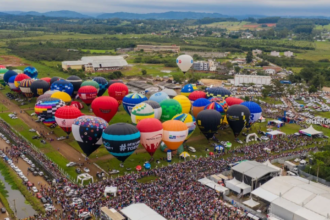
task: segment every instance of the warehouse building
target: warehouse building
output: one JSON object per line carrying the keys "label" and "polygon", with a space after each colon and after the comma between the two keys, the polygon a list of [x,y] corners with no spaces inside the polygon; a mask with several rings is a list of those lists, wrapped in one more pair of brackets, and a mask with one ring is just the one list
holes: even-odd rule
{"label": "warehouse building", "polygon": [[129,205],[129,206],[122,209],[121,212],[122,213],[127,217],[127,220],[166,220],[166,219],[148,206],[146,204],[142,203],[136,203]]}
{"label": "warehouse building", "polygon": [[180,51],[180,46],[173,45],[169,46],[153,45],[137,45],[136,49],[135,47],[134,50],[135,51],[139,51],[143,50],[145,52],[170,52],[179,53]]}
{"label": "warehouse building", "polygon": [[231,83],[236,86],[242,86],[243,84],[247,84],[252,83],[255,85],[270,85],[271,83],[271,77],[269,76],[250,75],[249,75],[235,75],[234,80],[230,80]]}
{"label": "warehouse building", "polygon": [[158,87],[148,84],[142,81],[130,81],[126,84],[128,88],[130,93],[137,93],[145,95],[150,94],[151,94],[155,93],[159,91]]}

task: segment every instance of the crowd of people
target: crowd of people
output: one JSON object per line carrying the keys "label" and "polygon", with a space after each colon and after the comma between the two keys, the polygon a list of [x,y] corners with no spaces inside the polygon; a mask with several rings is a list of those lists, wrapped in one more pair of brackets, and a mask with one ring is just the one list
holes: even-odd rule
{"label": "crowd of people", "polygon": [[[80,211],[87,211],[96,216],[100,216],[100,207],[104,206],[119,210],[135,202],[141,202],[146,204],[163,216],[168,219],[225,219],[229,220],[244,219],[250,219],[247,215],[246,211],[240,208],[228,205],[222,200],[222,196],[214,190],[201,184],[197,180],[226,170],[228,164],[244,160],[252,160],[263,161],[305,153],[317,150],[319,146],[327,144],[322,141],[315,141],[307,137],[298,137],[288,136],[262,143],[260,142],[252,145],[229,151],[216,153],[212,156],[193,159],[188,161],[137,173],[133,172],[129,174],[115,178],[110,178],[91,184],[84,186],[77,186],[69,181],[51,185],[44,185],[40,191],[43,196],[52,198],[54,204],[57,210],[48,212],[45,216],[40,214],[26,219],[80,219],[77,217]],[[20,152],[24,152],[28,151],[33,154],[48,168],[59,178],[64,177],[53,162],[49,161],[39,153],[32,149],[14,133],[9,133],[16,144],[11,152],[13,156],[19,156]],[[72,199],[66,196],[67,191],[62,188],[68,186],[75,191],[74,197],[82,198],[83,202],[80,207],[76,204],[72,204]],[[104,198],[103,194],[106,186],[115,186],[119,189],[116,197],[110,196]],[[147,182],[139,182],[146,177],[152,177],[155,181]],[[11,132],[8,126],[0,121],[0,125],[2,129],[7,129]],[[273,153],[267,153],[263,148],[268,147]]]}

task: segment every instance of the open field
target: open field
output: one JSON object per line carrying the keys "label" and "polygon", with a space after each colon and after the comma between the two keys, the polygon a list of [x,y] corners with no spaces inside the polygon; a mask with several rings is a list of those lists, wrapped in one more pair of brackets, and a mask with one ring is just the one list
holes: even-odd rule
{"label": "open field", "polygon": [[87,49],[82,49],[81,51],[85,52],[89,52],[93,54],[93,53],[100,54],[111,53],[115,53],[115,51],[113,50],[101,50]]}
{"label": "open field", "polygon": [[[227,21],[229,22],[217,22],[209,24],[205,24],[200,25],[200,26],[205,27],[203,26],[209,27],[222,29],[226,29],[229,31],[234,31],[250,29],[255,29],[260,28],[260,25],[253,23],[245,21],[237,22],[231,22]],[[198,26],[198,25],[194,25],[196,26],[191,26],[188,28],[197,28]]]}
{"label": "open field", "polygon": [[315,50],[306,50],[301,53],[297,53],[295,54],[296,58],[303,59],[311,60],[314,61],[318,61],[322,59],[330,59],[330,42],[315,42]]}

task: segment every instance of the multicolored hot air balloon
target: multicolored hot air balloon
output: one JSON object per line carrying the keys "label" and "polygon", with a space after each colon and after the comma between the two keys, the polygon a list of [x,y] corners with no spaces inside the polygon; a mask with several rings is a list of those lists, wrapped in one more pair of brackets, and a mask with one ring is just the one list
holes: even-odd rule
{"label": "multicolored hot air balloon", "polygon": [[223,109],[225,113],[226,111],[227,113],[228,107],[228,105],[226,101],[224,100],[220,101],[219,103]]}
{"label": "multicolored hot air balloon", "polygon": [[73,86],[73,90],[72,97],[75,97],[76,96],[78,91],[81,86],[82,83],[82,79],[80,77],[73,75],[71,76],[69,76],[66,81],[70,82]]}
{"label": "multicolored hot air balloon", "polygon": [[251,101],[246,101],[248,102],[242,102],[241,105],[245,106],[249,109],[250,113],[250,116],[249,123],[252,124],[258,121],[259,118],[261,117],[262,111],[261,107],[256,103]]}
{"label": "multicolored hot air balloon", "polygon": [[38,75],[38,73],[37,69],[31,66],[29,66],[25,68],[23,72],[28,76],[33,79],[36,79]]}
{"label": "multicolored hot air balloon", "polygon": [[128,93],[128,88],[125,84],[121,83],[115,83],[111,85],[110,85],[108,89],[108,95],[114,98],[118,101],[119,105],[121,104],[123,99]]}
{"label": "multicolored hot air balloon", "polygon": [[49,90],[49,85],[46,81],[42,80],[37,80],[33,82],[32,83],[30,89],[31,87],[31,93],[32,91],[33,95],[37,97],[44,94],[45,92]]}
{"label": "multicolored hot air balloon", "polygon": [[170,120],[176,115],[182,113],[182,108],[179,102],[173,99],[166,99],[160,103],[160,105],[162,109],[161,121],[165,121]]}
{"label": "multicolored hot air balloon", "polygon": [[171,89],[165,89],[161,91],[165,93],[171,98],[175,98],[173,97],[177,96],[177,92],[175,90]]}
{"label": "multicolored hot air balloon", "polygon": [[50,88],[52,89],[50,90],[56,90],[67,93],[70,97],[73,93],[74,89],[73,85],[69,82],[63,79],[61,79],[53,83],[52,84]]}
{"label": "multicolored hot air balloon", "polygon": [[95,87],[91,86],[83,86],[79,88],[78,93],[80,99],[88,106],[90,105],[97,96],[97,89]]}
{"label": "multicolored hot air balloon", "polygon": [[187,136],[186,140],[191,137],[191,136],[195,130],[196,128],[196,121],[194,117],[190,114],[183,113],[181,114],[175,115],[172,119],[172,120],[176,120],[181,121],[184,123],[185,123],[188,128],[188,136]]}
{"label": "multicolored hot air balloon", "polygon": [[70,106],[64,106],[59,108],[58,108],[55,113],[55,120],[59,127],[63,130],[69,135],[71,133],[72,129],[72,125],[74,122],[74,120],[83,115],[80,111],[80,110],[74,107]]}
{"label": "multicolored hot air balloon", "polygon": [[193,64],[193,58],[189,55],[181,55],[177,58],[176,62],[178,66],[184,74],[190,69]]}
{"label": "multicolored hot air balloon", "polygon": [[197,121],[197,125],[206,138],[209,139],[213,137],[220,127],[221,123],[221,115],[218,111],[210,109],[206,110],[204,110],[200,112],[197,116],[196,121]]}
{"label": "multicolored hot air balloon", "polygon": [[147,100],[148,100],[144,95],[136,93],[132,93],[125,96],[122,101],[123,106],[126,112],[130,115],[131,115],[131,112],[134,106],[138,104]]}
{"label": "multicolored hot air balloon", "polygon": [[72,99],[71,98],[69,94],[68,93],[55,90],[52,90],[57,92],[54,92],[51,96],[51,98],[57,98],[68,104],[70,103]]}
{"label": "multicolored hot air balloon", "polygon": [[92,80],[88,80],[83,82],[82,81],[81,87],[86,86],[92,86],[96,88],[99,93],[99,91],[100,87],[98,83]]}
{"label": "multicolored hot air balloon", "polygon": [[14,82],[16,87],[19,88],[20,86],[21,81],[25,80],[26,79],[30,79],[30,77],[24,74],[19,74],[15,77],[15,81]]}
{"label": "multicolored hot air balloon", "polygon": [[194,89],[192,84],[186,84],[181,90],[181,95],[183,95],[187,97],[194,91]]}
{"label": "multicolored hot air balloon", "polygon": [[37,102],[34,109],[36,114],[37,114],[39,120],[43,122],[43,124],[44,124],[49,127],[56,123],[55,118],[55,112],[56,112],[58,108],[65,106],[65,104],[62,100],[53,98],[49,98],[47,99],[43,99]]}
{"label": "multicolored hot air balloon", "polygon": [[231,128],[233,132],[235,137],[237,137],[243,129],[245,126],[249,124],[250,115],[250,111],[249,110],[246,106],[240,105],[234,105],[230,107],[229,108],[227,112],[227,117],[228,123]]}
{"label": "multicolored hot air balloon", "polygon": [[245,101],[242,101],[244,100],[234,97],[229,97],[225,99],[225,100],[229,107],[230,106],[240,104]]}
{"label": "multicolored hot air balloon", "polygon": [[[102,145],[102,134],[105,128],[107,128],[108,124],[106,121],[100,118],[93,116],[81,116],[74,120],[74,121],[72,125],[72,133],[75,139],[84,153],[88,156],[94,152],[96,150]],[[93,88],[96,90],[94,87]]]}
{"label": "multicolored hot air balloon", "polygon": [[147,118],[138,122],[138,123],[136,127],[140,132],[141,137],[140,140],[141,145],[142,145],[151,156],[152,157],[162,141],[163,129],[162,123],[157,119],[153,118]]}
{"label": "multicolored hot air balloon", "polygon": [[210,104],[210,101],[204,98],[200,98],[193,102],[192,106],[192,110],[191,111],[193,116],[196,118],[199,112],[201,112],[206,106]]}
{"label": "multicolored hot air balloon", "polygon": [[154,101],[160,104],[163,100],[165,100],[170,99],[168,95],[164,92],[158,92],[150,96],[149,101]]}
{"label": "multicolored hot air balloon", "polygon": [[15,83],[15,79],[17,75],[14,75],[10,77],[8,83],[9,86],[12,91],[17,92],[19,93],[20,91],[19,87],[16,87]]}
{"label": "multicolored hot air balloon", "polygon": [[31,90],[31,86],[34,81],[34,79],[24,79],[26,80],[22,80],[20,84],[20,89],[23,94],[28,98],[29,98],[33,97],[33,92]]}
{"label": "multicolored hot air balloon", "polygon": [[99,90],[97,95],[98,97],[102,96],[107,89],[108,89],[109,85],[108,81],[105,78],[101,77],[96,77],[92,80],[98,83],[99,85]]}
{"label": "multicolored hot air balloon", "polygon": [[13,76],[19,75],[14,71],[12,70],[8,70],[4,75],[3,80],[6,81],[4,82],[8,84],[9,83],[9,79]]}
{"label": "multicolored hot air balloon", "polygon": [[215,102],[212,102],[204,108],[205,110],[208,109],[212,109],[217,111],[223,115],[225,114],[225,112],[221,105]]}
{"label": "multicolored hot air balloon", "polygon": [[140,142],[140,135],[141,137],[139,130],[134,126],[130,124],[124,123],[119,123],[111,125],[104,130],[102,137],[104,146],[105,146],[109,153],[115,157],[120,161],[124,163],[127,158],[137,149]]}
{"label": "multicolored hot air balloon", "polygon": [[226,98],[231,96],[231,92],[229,90],[222,87],[213,87],[211,88],[207,88],[207,96],[208,98],[213,97]]}
{"label": "multicolored hot air balloon", "polygon": [[52,77],[50,81],[50,86],[55,82],[61,79],[60,77],[54,76],[56,77]]}
{"label": "multicolored hot air balloon", "polygon": [[198,99],[202,98],[206,98],[206,93],[202,91],[193,91],[188,97],[190,101],[194,102],[195,101]]}
{"label": "multicolored hot air balloon", "polygon": [[9,71],[8,69],[4,68],[5,69],[0,69],[0,74],[4,74]]}
{"label": "multicolored hot air balloon", "polygon": [[175,120],[170,120],[163,123],[163,134],[162,139],[164,143],[170,150],[174,150],[178,149],[181,144],[185,141],[188,135],[188,128],[186,124],[181,121]]}
{"label": "multicolored hot air balloon", "polygon": [[162,113],[162,109],[159,103],[158,103],[154,101],[148,100],[149,101],[144,101],[144,103],[149,104],[154,110],[154,118],[158,119],[158,121],[161,117]]}
{"label": "multicolored hot air balloon", "polygon": [[2,65],[0,65],[0,69],[6,69],[6,66]]}
{"label": "multicolored hot air balloon", "polygon": [[136,105],[135,106],[132,110],[131,115],[132,124],[133,123],[135,125],[141,120],[145,119],[146,118],[154,118],[154,112],[153,108],[149,105],[145,103],[141,103]]}
{"label": "multicolored hot air balloon", "polygon": [[191,103],[189,99],[186,96],[180,95],[176,96],[172,99],[178,101],[180,104],[182,108],[182,113],[189,113],[191,109]]}
{"label": "multicolored hot air balloon", "polygon": [[118,102],[114,98],[106,96],[101,96],[103,97],[98,97],[92,101],[91,108],[92,109],[95,115],[103,119],[108,122],[112,121],[111,120],[117,112],[118,110]]}

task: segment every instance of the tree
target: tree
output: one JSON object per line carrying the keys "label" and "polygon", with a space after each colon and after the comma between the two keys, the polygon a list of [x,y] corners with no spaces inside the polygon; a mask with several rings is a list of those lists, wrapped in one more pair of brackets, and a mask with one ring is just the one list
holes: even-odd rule
{"label": "tree", "polygon": [[240,67],[236,66],[234,67],[235,73],[239,73],[241,69]]}
{"label": "tree", "polygon": [[322,76],[318,74],[319,75],[316,75],[312,78],[311,83],[315,88],[322,88],[324,84],[325,78]]}
{"label": "tree", "polygon": [[312,79],[314,71],[313,70],[313,69],[306,67],[307,68],[303,68],[300,72],[299,75],[300,75],[302,79],[304,79],[307,83]]}
{"label": "tree", "polygon": [[290,85],[287,89],[287,91],[289,94],[291,96],[295,94],[295,90],[294,86]]}
{"label": "tree", "polygon": [[264,99],[267,98],[270,93],[270,90],[266,88],[264,88],[263,90],[262,88],[261,94],[262,92],[262,96]]}
{"label": "tree", "polygon": [[142,72],[142,75],[146,75],[147,74],[147,70],[144,69],[140,72]]}
{"label": "tree", "polygon": [[251,63],[253,59],[253,56],[252,51],[248,51],[247,55],[246,56],[246,63]]}
{"label": "tree", "polygon": [[310,92],[308,93],[313,93],[317,92],[317,88],[313,85],[311,86],[310,86],[308,91]]}
{"label": "tree", "polygon": [[250,97],[246,96],[244,98],[245,101],[250,101]]}

